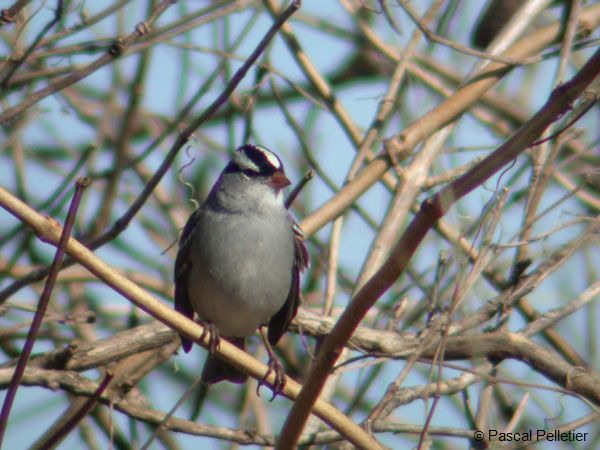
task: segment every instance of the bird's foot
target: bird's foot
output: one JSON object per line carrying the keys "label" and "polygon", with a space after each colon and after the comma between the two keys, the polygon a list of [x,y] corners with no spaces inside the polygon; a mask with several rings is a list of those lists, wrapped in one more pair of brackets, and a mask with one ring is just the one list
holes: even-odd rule
{"label": "bird's foot", "polygon": [[206,339],[208,339],[208,351],[213,355],[220,344],[220,335],[218,330],[215,325],[210,322],[206,321],[202,321],[201,324],[203,326],[203,330],[200,336],[200,341],[202,342]]}
{"label": "bird's foot", "polygon": [[286,384],[286,378],[284,369],[282,365],[274,353],[270,352],[269,353],[268,370],[263,378],[258,382],[257,391],[257,395],[261,395],[259,393],[260,387],[267,384],[267,380],[274,371],[275,377],[272,388],[273,393],[272,397],[269,401],[273,401],[277,395],[282,394]]}

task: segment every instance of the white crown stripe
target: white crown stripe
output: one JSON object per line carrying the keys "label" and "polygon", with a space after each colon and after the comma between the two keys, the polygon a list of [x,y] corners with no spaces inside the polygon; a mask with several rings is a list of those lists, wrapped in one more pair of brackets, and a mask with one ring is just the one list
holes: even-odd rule
{"label": "white crown stripe", "polygon": [[259,170],[259,168],[252,159],[249,158],[245,153],[246,152],[240,152],[237,157],[238,163],[241,167],[243,167],[251,169],[257,171]]}
{"label": "white crown stripe", "polygon": [[276,168],[280,168],[281,167],[281,163],[278,157],[272,152],[264,147],[257,145],[254,147],[256,148],[261,151],[262,151],[265,157],[272,166]]}

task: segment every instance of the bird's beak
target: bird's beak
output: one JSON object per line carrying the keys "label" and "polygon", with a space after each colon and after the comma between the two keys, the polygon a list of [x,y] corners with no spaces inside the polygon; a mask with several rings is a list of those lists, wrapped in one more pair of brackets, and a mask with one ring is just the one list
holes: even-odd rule
{"label": "bird's beak", "polygon": [[290,180],[288,179],[282,171],[278,171],[270,177],[269,181],[269,185],[273,188],[277,190],[279,190],[291,184]]}

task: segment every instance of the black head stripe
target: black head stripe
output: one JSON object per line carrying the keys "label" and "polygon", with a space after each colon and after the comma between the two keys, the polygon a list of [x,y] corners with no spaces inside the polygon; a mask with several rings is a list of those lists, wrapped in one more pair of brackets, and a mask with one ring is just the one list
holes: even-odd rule
{"label": "black head stripe", "polygon": [[233,158],[225,169],[224,173],[242,172],[252,177],[269,177],[279,171],[283,172],[283,166],[280,159],[272,152],[263,147],[247,144],[237,149],[234,153]]}
{"label": "black head stripe", "polygon": [[238,172],[242,172],[243,169],[234,161],[232,161],[225,167],[224,172],[225,173],[231,173]]}
{"label": "black head stripe", "polygon": [[268,176],[272,175],[276,172],[282,170],[283,166],[280,159],[272,152],[263,147],[248,144],[241,147],[239,151],[244,153],[250,161],[258,167],[260,175]]}

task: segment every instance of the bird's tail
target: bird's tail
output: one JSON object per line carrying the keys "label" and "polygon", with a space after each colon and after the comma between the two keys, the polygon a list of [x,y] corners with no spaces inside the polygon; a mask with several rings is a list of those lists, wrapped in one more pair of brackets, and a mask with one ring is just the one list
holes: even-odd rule
{"label": "bird's tail", "polygon": [[[207,357],[202,374],[202,382],[208,384],[213,384],[225,380],[238,384],[242,384],[248,379],[248,375],[240,371],[228,363],[220,359],[213,355],[209,354]],[[233,338],[220,336],[221,338],[226,340],[233,344],[240,349],[245,350],[245,338]]]}

